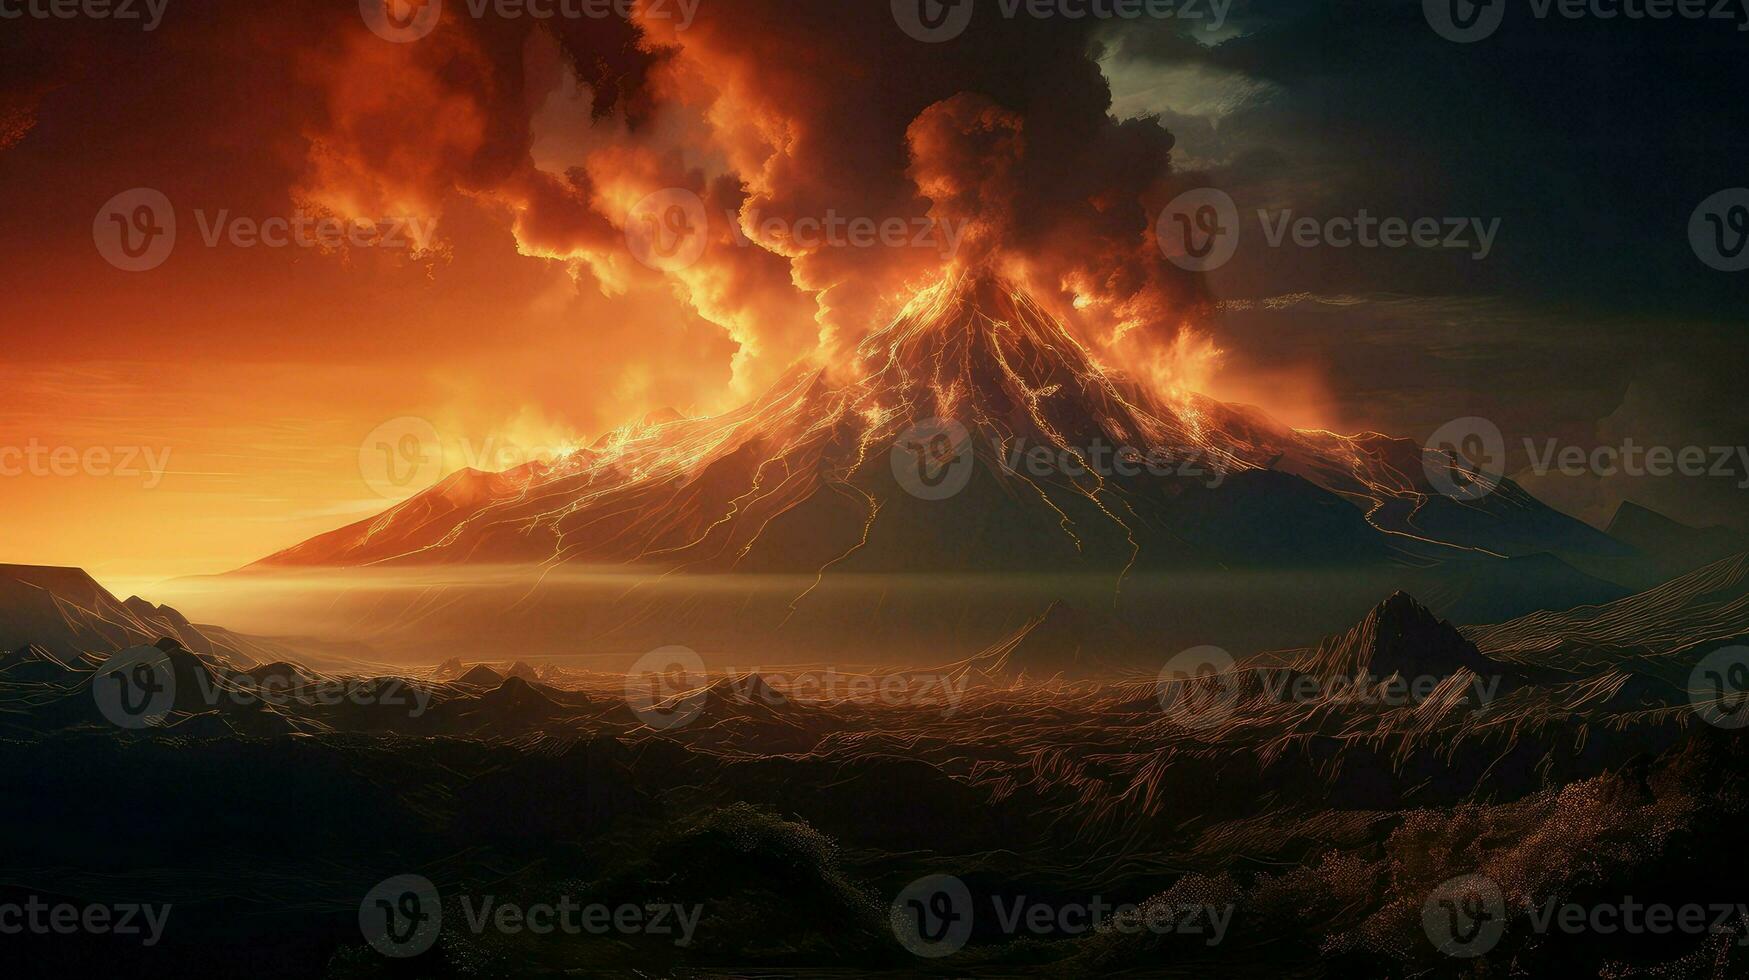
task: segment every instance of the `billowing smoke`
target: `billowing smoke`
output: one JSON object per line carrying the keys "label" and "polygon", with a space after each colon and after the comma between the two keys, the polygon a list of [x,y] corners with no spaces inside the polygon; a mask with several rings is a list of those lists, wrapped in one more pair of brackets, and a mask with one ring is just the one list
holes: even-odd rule
{"label": "billowing smoke", "polygon": [[[524,254],[570,263],[579,286],[613,294],[663,283],[737,343],[731,382],[740,395],[752,394],[801,358],[830,358],[849,340],[885,322],[915,291],[954,264],[991,263],[1023,282],[1099,347],[1113,365],[1173,387],[1192,384],[1213,348],[1192,337],[1201,297],[1196,280],[1166,263],[1154,244],[1151,217],[1171,196],[1171,136],[1155,119],[1116,121],[1090,27],[1076,21],[1000,17],[992,7],[953,40],[927,44],[902,32],[888,3],[799,4],[782,0],[705,0],[688,23],[674,4],[641,6],[633,21],[447,16],[430,38],[392,45],[357,30],[306,54],[307,78],[325,92],[325,116],[310,126],[302,197],[335,211],[438,210],[457,193],[498,205]],[[705,248],[683,262],[652,263],[626,240],[650,221],[650,233],[701,235]]]}

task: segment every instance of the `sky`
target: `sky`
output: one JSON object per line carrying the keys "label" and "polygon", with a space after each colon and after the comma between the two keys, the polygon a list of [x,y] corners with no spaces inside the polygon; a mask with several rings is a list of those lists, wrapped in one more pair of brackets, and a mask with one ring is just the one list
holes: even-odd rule
{"label": "sky", "polygon": [[[1261,406],[1296,425],[1425,437],[1454,417],[1483,416],[1500,426],[1509,444],[1749,446],[1742,411],[1744,278],[1701,262],[1688,228],[1703,199],[1749,182],[1741,81],[1749,37],[1736,22],[1540,17],[1513,4],[1493,35],[1469,44],[1447,40],[1417,3],[1349,2],[1194,5],[1203,18],[1004,17],[1002,4],[977,2],[957,35],[921,41],[903,3],[729,0],[640,4],[630,17],[532,17],[521,3],[481,8],[451,0],[405,31],[351,3],[204,4],[167,0],[156,23],[84,17],[0,19],[0,514],[0,561],[82,565],[108,583],[224,571],[381,509],[452,468],[499,469],[590,443],[657,410],[712,414],[748,400],[796,366],[830,366],[949,262],[993,262],[1066,318],[1116,370]],[[1742,477],[1519,476],[1548,502],[1600,525],[1627,498],[1693,523],[1749,524]],[[1232,260],[1188,272],[1162,249],[1155,222],[1178,196],[1207,187],[1231,197],[1242,229]],[[1459,228],[1456,247],[1369,248],[1270,241],[1272,222],[1363,214]],[[662,222],[703,221],[702,253],[685,262],[662,253]],[[118,254],[123,233],[162,243],[164,212],[177,226],[167,254]],[[409,439],[441,447],[441,462],[410,474],[396,453]],[[847,238],[856,221],[904,229],[860,244]],[[274,245],[275,222],[330,225]]]}

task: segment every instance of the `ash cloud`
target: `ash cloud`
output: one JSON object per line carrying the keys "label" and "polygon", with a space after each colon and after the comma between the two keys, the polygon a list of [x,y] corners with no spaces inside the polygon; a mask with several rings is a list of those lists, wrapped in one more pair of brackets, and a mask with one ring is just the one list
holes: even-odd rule
{"label": "ash cloud", "polygon": [[[766,0],[702,4],[691,24],[640,13],[638,22],[448,18],[430,38],[389,46],[359,32],[308,54],[308,78],[326,92],[324,117],[312,124],[302,194],[335,210],[410,207],[440,212],[446,196],[459,193],[503,207],[525,254],[566,261],[608,295],[662,280],[739,345],[732,372],[737,391],[750,395],[799,359],[831,359],[842,344],[879,325],[950,263],[996,262],[1121,361],[1169,350],[1202,299],[1196,280],[1165,264],[1152,239],[1151,217],[1170,196],[1171,135],[1154,118],[1115,120],[1090,25],[985,16],[950,43],[923,44],[900,31],[887,4],[797,4]],[[660,272],[638,265],[623,241],[628,212],[644,197],[671,188],[684,188],[705,202],[708,246],[696,264]],[[835,220],[937,228],[933,236],[869,246],[793,232]],[[554,112],[549,100],[573,74],[589,96]],[[536,145],[563,146],[565,151],[536,162]]]}

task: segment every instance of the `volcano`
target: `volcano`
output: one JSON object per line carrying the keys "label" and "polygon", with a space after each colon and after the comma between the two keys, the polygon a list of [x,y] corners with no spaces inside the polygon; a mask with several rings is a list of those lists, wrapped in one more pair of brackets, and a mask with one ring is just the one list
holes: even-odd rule
{"label": "volcano", "polygon": [[[1015,284],[991,275],[961,274],[918,294],[893,322],[864,339],[847,370],[797,369],[755,402],[719,417],[690,419],[654,414],[566,457],[495,474],[464,470],[381,514],[269,556],[251,568],[482,563],[645,565],[695,571],[850,573],[1049,570],[1116,576],[1152,569],[1407,564],[1543,553],[1610,555],[1626,550],[1606,535],[1546,507],[1506,480],[1488,497],[1459,503],[1436,493],[1426,474],[1452,463],[1406,439],[1289,428],[1253,408],[1190,394],[1171,398],[1149,390],[1107,364]],[[924,441],[939,459],[915,456]]]}

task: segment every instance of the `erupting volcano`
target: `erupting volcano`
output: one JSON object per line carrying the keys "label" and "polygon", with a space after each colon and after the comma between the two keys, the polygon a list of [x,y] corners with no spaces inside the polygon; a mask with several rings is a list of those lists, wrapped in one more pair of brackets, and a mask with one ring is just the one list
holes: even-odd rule
{"label": "erupting volcano", "polygon": [[[1190,394],[1166,398],[1106,364],[1018,286],[994,275],[961,273],[919,293],[890,324],[861,341],[849,366],[794,370],[762,397],[741,409],[713,418],[654,417],[624,427],[566,457],[491,475],[465,469],[380,515],[276,553],[251,567],[437,563],[635,564],[694,571],[845,573],[1066,570],[1116,577],[1143,570],[1233,566],[1422,565],[1456,557],[1507,557],[1545,551],[1608,554],[1611,539],[1544,506],[1508,482],[1480,501],[1459,502],[1436,494],[1427,476],[1452,462],[1403,439],[1289,428],[1258,410]],[[962,491],[937,498],[905,488],[908,446],[915,432],[951,431],[950,456],[930,465],[971,467]]]}

